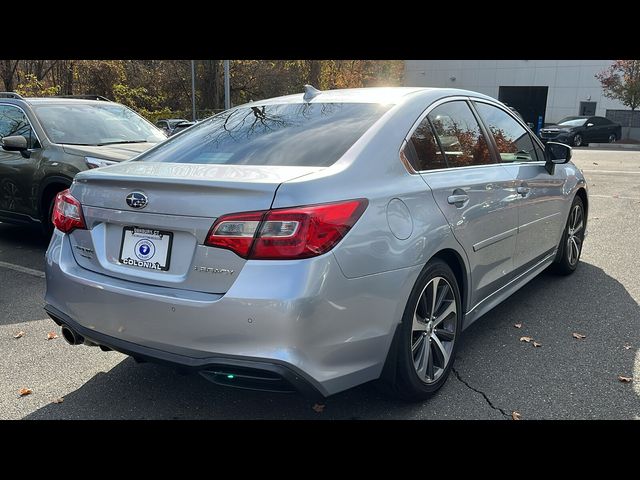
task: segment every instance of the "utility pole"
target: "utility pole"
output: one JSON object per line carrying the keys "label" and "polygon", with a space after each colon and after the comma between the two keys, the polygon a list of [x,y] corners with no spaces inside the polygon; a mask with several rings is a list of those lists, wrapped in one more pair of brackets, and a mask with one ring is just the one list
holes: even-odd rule
{"label": "utility pole", "polygon": [[196,109],[195,88],[195,61],[191,59],[191,72],[192,80],[191,84],[192,106],[192,116],[194,123],[196,120]]}
{"label": "utility pole", "polygon": [[225,101],[224,103],[225,107],[225,111],[231,107],[230,96],[230,87],[229,64],[229,60],[224,60],[224,83]]}

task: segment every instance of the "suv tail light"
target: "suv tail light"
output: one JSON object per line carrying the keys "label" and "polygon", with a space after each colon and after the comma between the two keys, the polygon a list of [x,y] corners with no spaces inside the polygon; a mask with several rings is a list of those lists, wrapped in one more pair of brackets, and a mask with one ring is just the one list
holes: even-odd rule
{"label": "suv tail light", "polygon": [[368,203],[366,199],[359,199],[342,202],[271,210],[261,212],[253,212],[225,215],[216,220],[207,237],[204,245],[230,249],[243,258],[252,259],[299,259],[317,256],[329,251],[341,240],[361,216]]}
{"label": "suv tail light", "polygon": [[52,222],[54,226],[64,233],[69,233],[75,229],[86,229],[86,225],[84,219],[80,202],[71,195],[69,189],[67,189],[57,194],[53,210],[52,218]]}

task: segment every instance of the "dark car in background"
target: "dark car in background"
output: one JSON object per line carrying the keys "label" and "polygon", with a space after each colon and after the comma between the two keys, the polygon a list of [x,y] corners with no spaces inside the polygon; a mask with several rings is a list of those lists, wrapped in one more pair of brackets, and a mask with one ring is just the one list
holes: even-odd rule
{"label": "dark car in background", "polygon": [[184,119],[170,118],[172,119],[161,119],[157,121],[155,125],[159,128],[164,131],[164,133],[168,136],[172,135],[176,126],[185,122],[189,122],[188,120]]}
{"label": "dark car in background", "polygon": [[176,125],[173,129],[169,136],[172,136],[183,131],[184,130],[196,124],[197,122],[184,121]]}
{"label": "dark car in background", "polygon": [[51,213],[56,194],[70,186],[75,175],[81,171],[108,165],[131,158],[166,139],[165,134],[132,110],[120,104],[106,100],[92,100],[64,97],[24,98],[14,92],[0,92],[0,221],[25,224],[41,224],[46,233],[52,232]]}
{"label": "dark car in background", "polygon": [[543,142],[554,141],[568,144],[576,147],[588,145],[590,143],[611,143],[621,139],[621,125],[613,122],[605,117],[595,116],[570,116],[566,117],[556,124],[546,126],[540,130],[540,137]]}

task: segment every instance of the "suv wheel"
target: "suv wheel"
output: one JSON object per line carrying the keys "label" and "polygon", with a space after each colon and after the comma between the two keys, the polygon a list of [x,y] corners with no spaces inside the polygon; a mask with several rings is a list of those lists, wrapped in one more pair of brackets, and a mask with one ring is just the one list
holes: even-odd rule
{"label": "suv wheel", "polygon": [[58,192],[55,192],[51,195],[49,195],[48,199],[43,202],[43,212],[46,212],[46,214],[41,220],[42,231],[46,238],[50,238],[52,236],[54,228],[52,221],[53,208],[55,203],[55,199]]}

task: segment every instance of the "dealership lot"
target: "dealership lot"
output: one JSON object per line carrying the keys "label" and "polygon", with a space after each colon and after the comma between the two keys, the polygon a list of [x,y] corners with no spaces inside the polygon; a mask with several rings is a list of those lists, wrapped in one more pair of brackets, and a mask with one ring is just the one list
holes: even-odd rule
{"label": "dealership lot", "polygon": [[[47,333],[60,331],[42,310],[44,290],[43,266],[46,243],[34,230],[0,223],[0,351],[0,419],[60,419],[122,419],[127,418],[202,419],[303,419],[507,419],[516,410],[525,419],[615,418],[627,419],[640,418],[640,291],[637,234],[640,228],[640,152],[575,149],[574,161],[585,173],[590,185],[589,233],[578,272],[564,279],[545,273],[465,331],[452,377],[432,400],[413,404],[388,399],[368,384],[328,398],[321,412],[312,409],[313,403],[300,396],[234,390],[212,384],[196,375],[182,376],[168,368],[150,364],[138,364],[122,354],[86,347],[70,347],[60,337],[47,341]],[[20,388],[31,388],[33,393],[22,398],[17,395]],[[634,377],[635,383],[619,383],[618,376]],[[532,337],[541,347],[518,340],[524,336]],[[586,335],[585,339],[573,339],[574,332]],[[13,338],[19,332],[25,332],[21,338]],[[52,402],[64,397],[62,404]]]}

